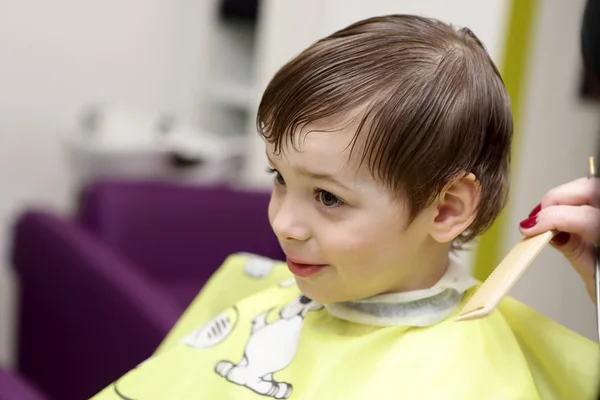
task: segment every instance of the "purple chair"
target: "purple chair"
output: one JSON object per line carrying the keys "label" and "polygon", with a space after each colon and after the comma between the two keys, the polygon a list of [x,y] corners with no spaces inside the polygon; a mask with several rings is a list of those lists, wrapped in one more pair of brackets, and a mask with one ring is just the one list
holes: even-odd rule
{"label": "purple chair", "polygon": [[23,379],[14,374],[0,368],[0,400],[47,400],[47,397],[44,396],[30,384]]}
{"label": "purple chair", "polygon": [[50,212],[30,210],[18,218],[13,237],[12,259],[21,285],[19,324],[18,371],[55,399],[66,400],[87,399],[150,355],[215,270],[230,253],[250,252],[281,260],[284,256],[268,223],[267,208],[270,194],[259,192],[245,192],[223,187],[190,187],[164,183],[138,182],[101,182],[93,185],[81,194],[79,211],[74,218],[63,217]]}

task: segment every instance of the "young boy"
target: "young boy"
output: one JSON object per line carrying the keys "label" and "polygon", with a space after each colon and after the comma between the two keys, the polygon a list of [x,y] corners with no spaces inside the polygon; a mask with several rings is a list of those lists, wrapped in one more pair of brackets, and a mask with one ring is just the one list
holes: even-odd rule
{"label": "young boy", "polygon": [[251,255],[231,255],[203,290],[156,353],[149,359],[97,395],[94,399],[178,400],[199,399],[336,399],[351,400],[372,398],[439,399],[587,399],[595,393],[599,361],[597,346],[509,298],[487,319],[455,323],[452,318],[476,288],[477,282],[450,257],[452,250],[474,239],[489,227],[503,207],[507,198],[509,153],[513,127],[509,99],[497,70],[479,40],[467,29],[458,30],[432,19],[403,15],[365,19],[315,43],[282,68],[267,87],[258,112],[258,128],[264,139],[274,185],[268,217],[287,257],[287,266]]}

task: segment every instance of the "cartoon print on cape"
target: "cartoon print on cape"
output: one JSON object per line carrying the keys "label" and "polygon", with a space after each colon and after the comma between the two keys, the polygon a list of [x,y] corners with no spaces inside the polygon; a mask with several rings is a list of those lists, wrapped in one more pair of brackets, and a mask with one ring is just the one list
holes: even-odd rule
{"label": "cartoon print on cape", "polygon": [[[305,296],[300,296],[284,306],[279,310],[279,318],[272,322],[267,322],[268,317],[274,308],[261,313],[253,319],[251,333],[246,343],[244,354],[238,365],[226,360],[218,362],[215,368],[215,372],[230,382],[247,388],[261,395],[278,399],[288,399],[294,390],[291,383],[276,381],[273,375],[290,365],[296,354],[305,317],[311,311],[321,310],[323,306]],[[205,349],[213,347],[224,341],[234,329],[239,318],[239,310],[234,306],[220,314],[182,339],[181,344],[196,349]],[[119,380],[112,385],[114,391],[121,400],[136,400],[123,393],[119,390]],[[152,357],[136,366],[137,369],[152,359]]]}
{"label": "cartoon print on cape", "polygon": [[264,279],[268,277],[276,266],[277,261],[271,259],[266,257],[251,254],[243,253],[239,253],[248,256],[248,260],[244,266],[244,273],[249,277],[255,279]]}
{"label": "cartoon print on cape", "polygon": [[[222,342],[231,334],[237,324],[239,317],[239,311],[235,305],[221,313],[208,322],[192,332],[182,339],[180,343],[188,347],[196,349],[205,349],[213,347]],[[123,400],[136,400],[124,394],[119,388],[119,379],[113,385],[113,390],[118,397]],[[152,356],[136,366],[134,369],[138,368],[152,360]]]}
{"label": "cartoon print on cape", "polygon": [[279,285],[280,288],[288,288],[296,285],[296,281],[295,278],[292,278],[285,281],[280,282]]}
{"label": "cartoon print on cape", "polygon": [[304,320],[308,312],[323,309],[322,305],[305,296],[301,296],[292,302],[282,307],[279,314],[280,318],[273,322],[267,324],[267,318],[272,309],[260,314],[254,319],[251,334],[247,342],[242,360],[237,365],[225,360],[218,363],[215,368],[216,372],[230,382],[248,388],[259,394],[277,399],[287,399],[292,395],[293,387],[291,383],[281,382],[276,381],[273,375],[287,367],[292,362],[297,350]]}

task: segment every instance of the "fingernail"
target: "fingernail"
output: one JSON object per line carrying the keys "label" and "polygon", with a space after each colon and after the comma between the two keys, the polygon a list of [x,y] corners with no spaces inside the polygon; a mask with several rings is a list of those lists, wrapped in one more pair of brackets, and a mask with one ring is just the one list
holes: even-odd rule
{"label": "fingernail", "polygon": [[532,216],[520,222],[520,227],[523,229],[529,229],[535,226],[536,225],[538,221],[538,217],[536,216]]}
{"label": "fingernail", "polygon": [[561,246],[566,244],[570,239],[570,234],[567,232],[560,232],[555,235],[551,241],[552,244],[557,246]]}
{"label": "fingernail", "polygon": [[529,213],[528,217],[532,217],[537,215],[541,210],[541,203],[540,203]]}

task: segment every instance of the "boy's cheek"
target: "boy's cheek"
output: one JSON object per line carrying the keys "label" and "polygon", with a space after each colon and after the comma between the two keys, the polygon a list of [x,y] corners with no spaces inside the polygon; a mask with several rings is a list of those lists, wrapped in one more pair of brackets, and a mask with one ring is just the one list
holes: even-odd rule
{"label": "boy's cheek", "polygon": [[327,261],[334,264],[354,264],[367,262],[383,249],[381,249],[381,237],[374,235],[370,235],[367,233],[358,235],[344,234],[340,231],[335,234],[327,235],[319,241],[319,247],[324,257],[327,257]]}
{"label": "boy's cheek", "polygon": [[397,244],[402,236],[397,229],[392,226],[386,226],[390,222],[382,221],[374,221],[370,224],[330,224],[327,229],[321,229],[318,233],[322,247],[327,247],[338,252],[356,253],[367,252],[376,252],[389,247],[391,243]]}

